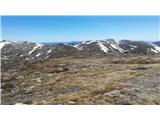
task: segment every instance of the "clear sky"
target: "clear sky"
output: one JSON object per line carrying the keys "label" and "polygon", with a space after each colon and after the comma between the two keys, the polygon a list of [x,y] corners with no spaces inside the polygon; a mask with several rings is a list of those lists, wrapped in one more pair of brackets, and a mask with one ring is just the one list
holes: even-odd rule
{"label": "clear sky", "polygon": [[75,41],[102,39],[112,38],[117,40],[122,39],[153,41],[159,40],[159,17],[157,16],[3,16],[1,17],[2,35],[2,39],[9,40],[19,41],[20,40],[25,40],[39,43],[46,42],[60,42]]}

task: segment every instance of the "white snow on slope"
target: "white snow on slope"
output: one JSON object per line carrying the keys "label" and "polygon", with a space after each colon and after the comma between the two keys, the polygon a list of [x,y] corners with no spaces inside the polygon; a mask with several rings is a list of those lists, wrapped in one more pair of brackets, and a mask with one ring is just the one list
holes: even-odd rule
{"label": "white snow on slope", "polygon": [[37,57],[41,55],[39,52],[36,56]]}
{"label": "white snow on slope", "polygon": [[50,50],[46,53],[48,54],[53,50]]}
{"label": "white snow on slope", "polygon": [[78,48],[79,47],[78,43],[77,45],[75,45],[72,47]]}
{"label": "white snow on slope", "polygon": [[121,48],[116,44],[111,44],[112,47],[122,53],[125,51],[125,50]]}
{"label": "white snow on slope", "polygon": [[77,45],[72,46],[78,49],[78,50],[82,50],[82,46],[81,48],[79,44]]}
{"label": "white snow on slope", "polygon": [[155,49],[157,52],[155,53],[159,53],[160,51],[160,47],[156,45],[152,44],[152,45]]}
{"label": "white snow on slope", "polygon": [[31,59],[27,57],[27,58],[24,59],[27,61],[29,61]]}
{"label": "white snow on slope", "polygon": [[152,47],[150,50],[155,53],[157,53],[159,52],[154,49]]}
{"label": "white snow on slope", "polygon": [[133,45],[128,45],[131,47],[131,51],[132,50],[136,48],[138,47]]}
{"label": "white snow on slope", "polygon": [[36,46],[28,53],[31,54],[38,48],[40,48],[44,45],[40,44],[36,44]]}
{"label": "white snow on slope", "polygon": [[109,49],[103,45],[99,40],[97,44],[98,45],[99,45],[102,51],[103,51],[107,53]]}
{"label": "white snow on slope", "polygon": [[82,44],[90,44],[96,41],[94,40],[90,40],[88,41],[83,41]]}
{"label": "white snow on slope", "polygon": [[12,42],[5,41],[4,42],[0,42],[0,49],[1,49],[6,45],[11,43]]}
{"label": "white snow on slope", "polygon": [[137,48],[137,46],[132,45],[128,45],[131,46],[133,48]]}

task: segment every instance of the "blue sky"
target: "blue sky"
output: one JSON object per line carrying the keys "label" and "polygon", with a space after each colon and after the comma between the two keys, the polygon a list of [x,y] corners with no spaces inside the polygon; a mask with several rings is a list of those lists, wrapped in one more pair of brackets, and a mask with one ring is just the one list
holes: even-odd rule
{"label": "blue sky", "polygon": [[157,16],[3,16],[1,17],[2,35],[2,39],[9,40],[19,41],[20,40],[25,40],[39,43],[46,42],[57,42],[78,41],[94,39],[103,39],[112,38],[117,40],[122,39],[138,40],[153,41],[159,40],[159,17]]}

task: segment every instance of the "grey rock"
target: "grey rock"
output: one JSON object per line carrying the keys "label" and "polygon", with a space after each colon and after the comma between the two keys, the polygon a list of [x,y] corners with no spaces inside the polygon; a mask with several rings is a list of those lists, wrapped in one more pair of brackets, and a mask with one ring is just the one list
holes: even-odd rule
{"label": "grey rock", "polygon": [[35,81],[39,83],[43,81],[40,81],[43,79],[41,78],[36,78],[32,80]]}
{"label": "grey rock", "polygon": [[6,76],[1,79],[3,80],[11,80],[9,79],[11,78]]}
{"label": "grey rock", "polygon": [[17,79],[21,79],[25,78],[24,75],[19,75],[19,76],[15,78]]}
{"label": "grey rock", "polygon": [[73,105],[77,103],[74,101],[68,101],[68,104]]}
{"label": "grey rock", "polygon": [[119,96],[117,97],[121,96],[120,91],[121,90],[114,90],[109,92],[108,92],[104,94],[104,96],[115,97],[116,97]]}

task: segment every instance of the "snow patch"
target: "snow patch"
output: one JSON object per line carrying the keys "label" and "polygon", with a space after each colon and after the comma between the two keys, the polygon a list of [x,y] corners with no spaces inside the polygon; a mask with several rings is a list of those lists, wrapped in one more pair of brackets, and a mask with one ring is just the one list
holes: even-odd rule
{"label": "snow patch", "polygon": [[122,53],[125,51],[125,50],[121,48],[116,44],[110,44],[111,46],[112,47]]}
{"label": "snow patch", "polygon": [[36,46],[28,53],[31,54],[38,48],[40,48],[44,45],[40,44],[36,44]]}
{"label": "snow patch", "polygon": [[12,42],[5,41],[4,42],[0,42],[0,49],[1,49],[6,45],[11,43]]}
{"label": "snow patch", "polygon": [[83,41],[82,44],[90,44],[96,41],[92,40],[89,40],[91,41]]}
{"label": "snow patch", "polygon": [[35,56],[37,57],[41,55],[41,54],[40,53]]}
{"label": "snow patch", "polygon": [[158,53],[158,51],[157,51],[152,48],[150,50],[155,53]]}
{"label": "snow patch", "polygon": [[25,58],[26,61],[27,59],[27,61],[31,59],[29,58]]}
{"label": "snow patch", "polygon": [[75,45],[72,47],[78,48],[79,46],[80,45]]}
{"label": "snow patch", "polygon": [[104,46],[99,40],[97,44],[100,46],[101,50],[107,53],[109,49],[105,46]]}
{"label": "snow patch", "polygon": [[129,45],[133,48],[137,48],[137,46],[131,45]]}
{"label": "snow patch", "polygon": [[109,44],[115,49],[118,49],[116,48],[119,47],[114,44]]}
{"label": "snow patch", "polygon": [[48,54],[53,50],[50,50],[46,53]]}
{"label": "snow patch", "polygon": [[82,50],[82,46],[81,48],[80,45],[74,45],[73,47],[77,48],[78,50]]}
{"label": "snow patch", "polygon": [[156,50],[152,49],[152,51],[155,51],[155,53],[159,53],[160,51],[160,47],[156,45],[152,44],[152,45],[155,49]]}

